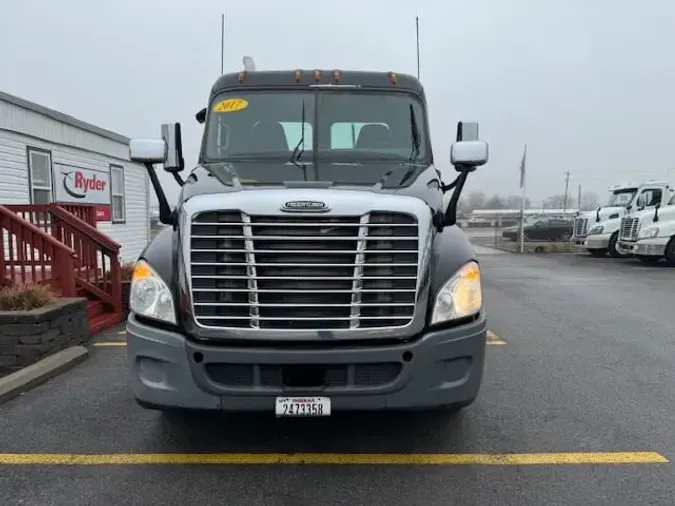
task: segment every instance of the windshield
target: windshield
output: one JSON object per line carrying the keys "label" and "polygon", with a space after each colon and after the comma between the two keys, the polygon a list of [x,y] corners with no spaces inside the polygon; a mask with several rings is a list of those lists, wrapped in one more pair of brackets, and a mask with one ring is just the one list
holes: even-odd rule
{"label": "windshield", "polygon": [[629,205],[632,201],[637,191],[634,187],[630,189],[616,190],[611,194],[605,207],[616,206],[625,207]]}
{"label": "windshield", "polygon": [[[319,161],[349,162],[426,160],[430,158],[425,111],[420,101],[411,95],[398,92],[308,90],[304,91],[275,91],[249,90],[242,92],[228,92],[217,95],[211,104],[204,135],[202,157],[205,162],[248,160],[276,160],[286,162],[310,163],[314,157]],[[313,151],[317,147],[316,158]]]}

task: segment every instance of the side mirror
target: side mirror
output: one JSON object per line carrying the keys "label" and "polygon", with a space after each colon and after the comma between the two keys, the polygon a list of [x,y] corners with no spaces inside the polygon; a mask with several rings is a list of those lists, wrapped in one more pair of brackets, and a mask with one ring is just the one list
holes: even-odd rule
{"label": "side mirror", "polygon": [[182,140],[180,123],[176,123],[172,124],[163,124],[161,127],[163,141],[166,145],[166,159],[164,163],[164,170],[170,173],[176,173],[181,172],[184,168],[184,160],[182,154]]}
{"label": "side mirror", "polygon": [[155,163],[164,163],[167,157],[167,147],[165,142],[160,139],[132,139],[129,143],[129,155],[131,161],[154,164]]}
{"label": "side mirror", "polygon": [[458,171],[467,170],[472,170],[479,166],[483,165],[488,162],[489,154],[489,150],[487,142],[476,140],[462,140],[452,144],[450,152],[450,159],[451,163]]}
{"label": "side mirror", "polygon": [[206,108],[202,108],[198,113],[196,113],[195,117],[198,123],[200,124],[204,124],[206,120]]}

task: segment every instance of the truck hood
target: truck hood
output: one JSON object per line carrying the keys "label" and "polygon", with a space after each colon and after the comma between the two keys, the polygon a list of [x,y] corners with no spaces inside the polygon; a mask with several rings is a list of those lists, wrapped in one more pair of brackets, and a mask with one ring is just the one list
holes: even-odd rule
{"label": "truck hood", "polygon": [[654,218],[658,215],[658,222],[675,221],[675,205],[659,208],[657,212],[654,208],[631,214],[631,217],[637,217],[640,221],[640,229],[654,223]]}
{"label": "truck hood", "polygon": [[599,215],[600,219],[597,223],[599,224],[605,221],[612,219],[618,219],[626,215],[626,208],[622,206],[609,206],[607,207],[601,207],[599,212],[599,214],[597,210],[584,212],[579,216],[590,219],[590,225],[596,223],[597,216]]}
{"label": "truck hood", "polygon": [[432,163],[412,163],[397,161],[366,161],[358,163],[322,162],[316,165],[311,163],[295,165],[281,160],[247,160],[243,161],[203,164],[196,166],[186,179],[181,191],[180,202],[184,202],[196,195],[245,191],[267,188],[301,188],[362,190],[368,192],[401,194],[419,197],[435,208],[439,205],[441,177]]}

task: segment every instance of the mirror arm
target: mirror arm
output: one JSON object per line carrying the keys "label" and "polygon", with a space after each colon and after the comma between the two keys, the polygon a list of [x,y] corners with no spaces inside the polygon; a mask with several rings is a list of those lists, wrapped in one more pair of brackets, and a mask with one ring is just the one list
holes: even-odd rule
{"label": "mirror arm", "polygon": [[441,188],[442,192],[445,193],[450,190],[456,187],[461,176],[460,174],[452,183],[451,183],[447,185],[442,185]]}
{"label": "mirror arm", "polygon": [[461,193],[469,173],[472,172],[472,167],[456,166],[456,168],[460,173],[456,180],[451,184],[454,188],[454,190],[444,216],[443,226],[451,226],[456,224],[457,220],[457,207]]}
{"label": "mirror arm", "polygon": [[162,223],[173,226],[175,223],[175,216],[171,211],[165,194],[160,183],[156,172],[152,163],[144,163],[152,184],[154,190],[158,200],[159,210],[159,218]]}
{"label": "mirror arm", "polygon": [[174,172],[172,174],[178,185],[182,187],[185,183],[184,181],[178,173]]}

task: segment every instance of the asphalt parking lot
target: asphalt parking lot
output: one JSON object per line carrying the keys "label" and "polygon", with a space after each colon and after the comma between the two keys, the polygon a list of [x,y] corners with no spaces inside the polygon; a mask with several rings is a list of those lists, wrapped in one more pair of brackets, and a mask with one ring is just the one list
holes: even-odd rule
{"label": "asphalt parking lot", "polygon": [[167,504],[231,505],[388,504],[422,505],[457,504],[519,505],[671,505],[675,503],[674,465],[675,455],[675,313],[672,300],[675,287],[675,269],[645,266],[632,260],[598,259],[583,255],[518,256],[477,247],[483,270],[484,294],[489,313],[490,343],[484,384],[477,402],[458,416],[414,414],[338,414],[326,419],[276,419],[272,416],[202,415],[174,420],[136,406],[126,384],[124,333],[119,329],[100,336],[103,345],[94,347],[89,361],[0,407],[0,504],[50,505]]}

